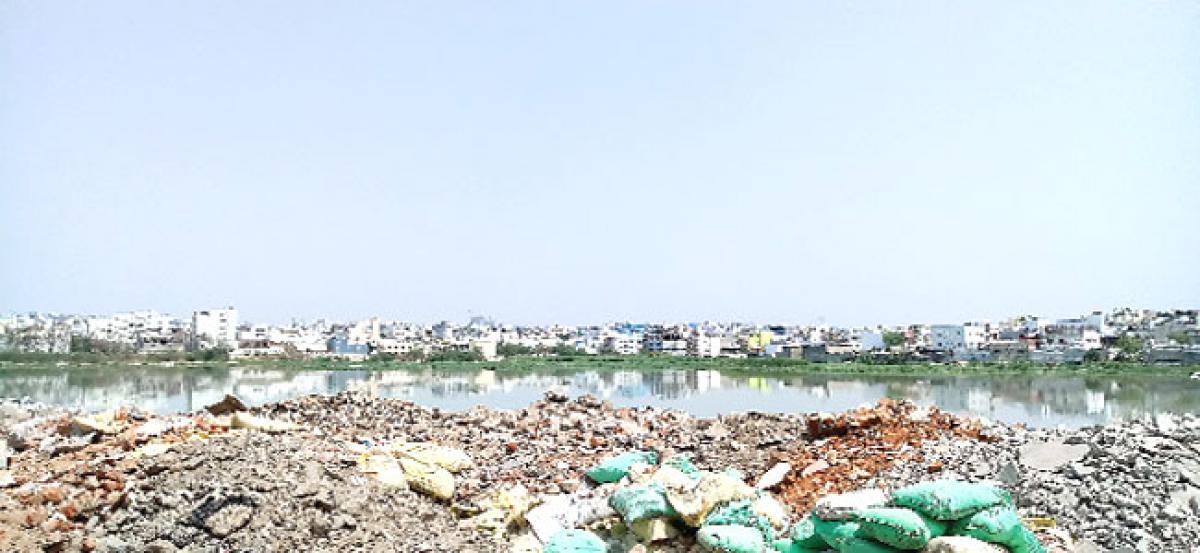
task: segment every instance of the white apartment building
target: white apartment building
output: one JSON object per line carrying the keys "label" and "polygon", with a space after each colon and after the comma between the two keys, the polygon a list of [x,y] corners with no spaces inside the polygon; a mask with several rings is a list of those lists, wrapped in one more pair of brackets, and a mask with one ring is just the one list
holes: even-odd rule
{"label": "white apartment building", "polygon": [[690,353],[695,356],[709,358],[719,357],[721,355],[722,341],[721,336],[711,336],[703,334],[696,334],[692,339],[692,343],[690,348]]}
{"label": "white apartment building", "polygon": [[621,355],[635,355],[641,352],[642,340],[640,335],[618,334],[604,336],[602,350],[604,352],[615,353]]}
{"label": "white apartment building", "polygon": [[942,350],[955,351],[976,350],[987,341],[987,330],[985,326],[976,324],[954,325],[939,324],[930,326],[931,340],[931,347]]}
{"label": "white apartment building", "polygon": [[192,322],[193,334],[193,348],[200,349],[218,347],[233,349],[237,348],[238,311],[232,307],[224,309],[206,310],[193,312]]}

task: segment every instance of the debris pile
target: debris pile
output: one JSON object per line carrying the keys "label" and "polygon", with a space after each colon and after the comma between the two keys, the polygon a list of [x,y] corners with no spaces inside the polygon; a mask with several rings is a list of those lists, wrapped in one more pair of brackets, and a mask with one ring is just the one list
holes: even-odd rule
{"label": "debris pile", "polygon": [[[960,418],[933,408],[919,408],[911,403],[884,400],[874,406],[864,407],[843,414],[822,414],[809,417],[806,422],[807,445],[779,453],[776,460],[800,471],[787,471],[779,486],[783,499],[799,512],[810,509],[820,497],[861,488],[880,472],[900,463],[921,463],[923,445],[928,441],[944,439],[988,440],[977,420]],[[930,474],[941,470],[941,465],[935,462],[927,465]]]}
{"label": "debris pile", "polygon": [[[448,412],[354,392],[249,407],[231,396],[201,412],[160,417],[130,408],[95,414],[67,413],[0,401],[0,429],[8,437],[0,456],[0,551],[216,551],[303,550],[326,551],[549,551],[678,552],[774,550],[807,553],[844,541],[865,547],[910,548],[925,540],[925,551],[987,551],[999,541],[1012,552],[1013,519],[1031,528],[1051,553],[1070,552],[1072,533],[1083,547],[1130,548],[1136,551],[1185,551],[1200,539],[1200,420],[1191,415],[1078,430],[1038,430],[966,419],[904,403],[886,401],[839,415],[742,413],[707,420],[659,408],[618,408],[592,397],[567,398],[555,393],[522,409]],[[1011,492],[1015,515],[1004,502],[946,518],[893,497],[910,485],[948,479],[999,485]]]}

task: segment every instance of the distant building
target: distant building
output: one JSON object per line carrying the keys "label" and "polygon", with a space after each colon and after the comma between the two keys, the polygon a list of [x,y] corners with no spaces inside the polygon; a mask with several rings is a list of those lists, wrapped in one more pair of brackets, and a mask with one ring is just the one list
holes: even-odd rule
{"label": "distant building", "polygon": [[347,338],[332,337],[327,341],[328,355],[332,357],[342,358],[353,361],[360,361],[366,359],[370,353],[370,349],[368,345],[364,344],[351,344]]}
{"label": "distant building", "polygon": [[956,352],[965,352],[969,350],[978,350],[987,340],[987,330],[985,326],[976,324],[954,325],[939,324],[930,326],[931,337],[930,344],[933,349]]}
{"label": "distant building", "polygon": [[193,312],[192,323],[193,336],[192,341],[193,349],[204,349],[221,347],[232,350],[238,347],[238,311],[232,307],[224,309],[206,310]]}

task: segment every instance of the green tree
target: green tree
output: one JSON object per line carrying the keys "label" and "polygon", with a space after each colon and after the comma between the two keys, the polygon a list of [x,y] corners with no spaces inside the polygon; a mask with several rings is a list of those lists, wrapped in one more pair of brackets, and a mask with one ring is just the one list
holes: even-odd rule
{"label": "green tree", "polygon": [[1129,360],[1139,357],[1144,348],[1144,341],[1139,337],[1127,334],[1118,337],[1114,344],[1119,351],[1119,360]]}
{"label": "green tree", "polygon": [[1168,336],[1169,338],[1177,343],[1184,345],[1188,345],[1193,342],[1193,338],[1188,332],[1184,331],[1177,331],[1171,332]]}
{"label": "green tree", "polygon": [[428,356],[428,361],[433,362],[468,362],[483,361],[483,356],[479,351],[472,349],[468,351],[452,350],[444,350],[435,352]]}
{"label": "green tree", "polygon": [[224,361],[229,359],[230,353],[228,349],[223,347],[218,347],[214,348],[202,349],[191,353],[190,359],[194,361]]}
{"label": "green tree", "polygon": [[883,337],[885,345],[889,348],[901,346],[906,342],[906,335],[902,332],[884,332]]}
{"label": "green tree", "polygon": [[505,357],[505,358],[530,355],[534,353],[534,349],[520,344],[510,343],[502,343],[497,346],[497,355]]}
{"label": "green tree", "polygon": [[554,355],[560,357],[571,357],[583,355],[583,352],[575,347],[563,344],[559,344],[551,348],[549,352]]}

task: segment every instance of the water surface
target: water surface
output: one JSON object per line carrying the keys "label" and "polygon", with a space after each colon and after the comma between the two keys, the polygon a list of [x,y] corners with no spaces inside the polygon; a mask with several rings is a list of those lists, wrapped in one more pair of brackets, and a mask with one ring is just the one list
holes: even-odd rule
{"label": "water surface", "polygon": [[947,376],[795,375],[764,377],[724,374],[714,370],[665,370],[649,372],[608,370],[567,372],[442,371],[296,370],[245,366],[206,368],[189,367],[106,366],[100,367],[0,368],[0,397],[28,397],[38,401],[92,412],[129,404],[160,413],[195,411],[231,392],[255,405],[310,394],[331,394],[346,390],[360,390],[451,410],[463,410],[479,404],[495,408],[520,408],[541,397],[546,390],[557,389],[573,395],[588,393],[624,406],[650,405],[680,409],[702,417],[738,411],[804,412],[845,410],[884,398],[909,399],[918,403],[1009,422],[1021,422],[1036,426],[1081,426],[1166,412],[1200,412],[1200,381],[1174,376]]}

